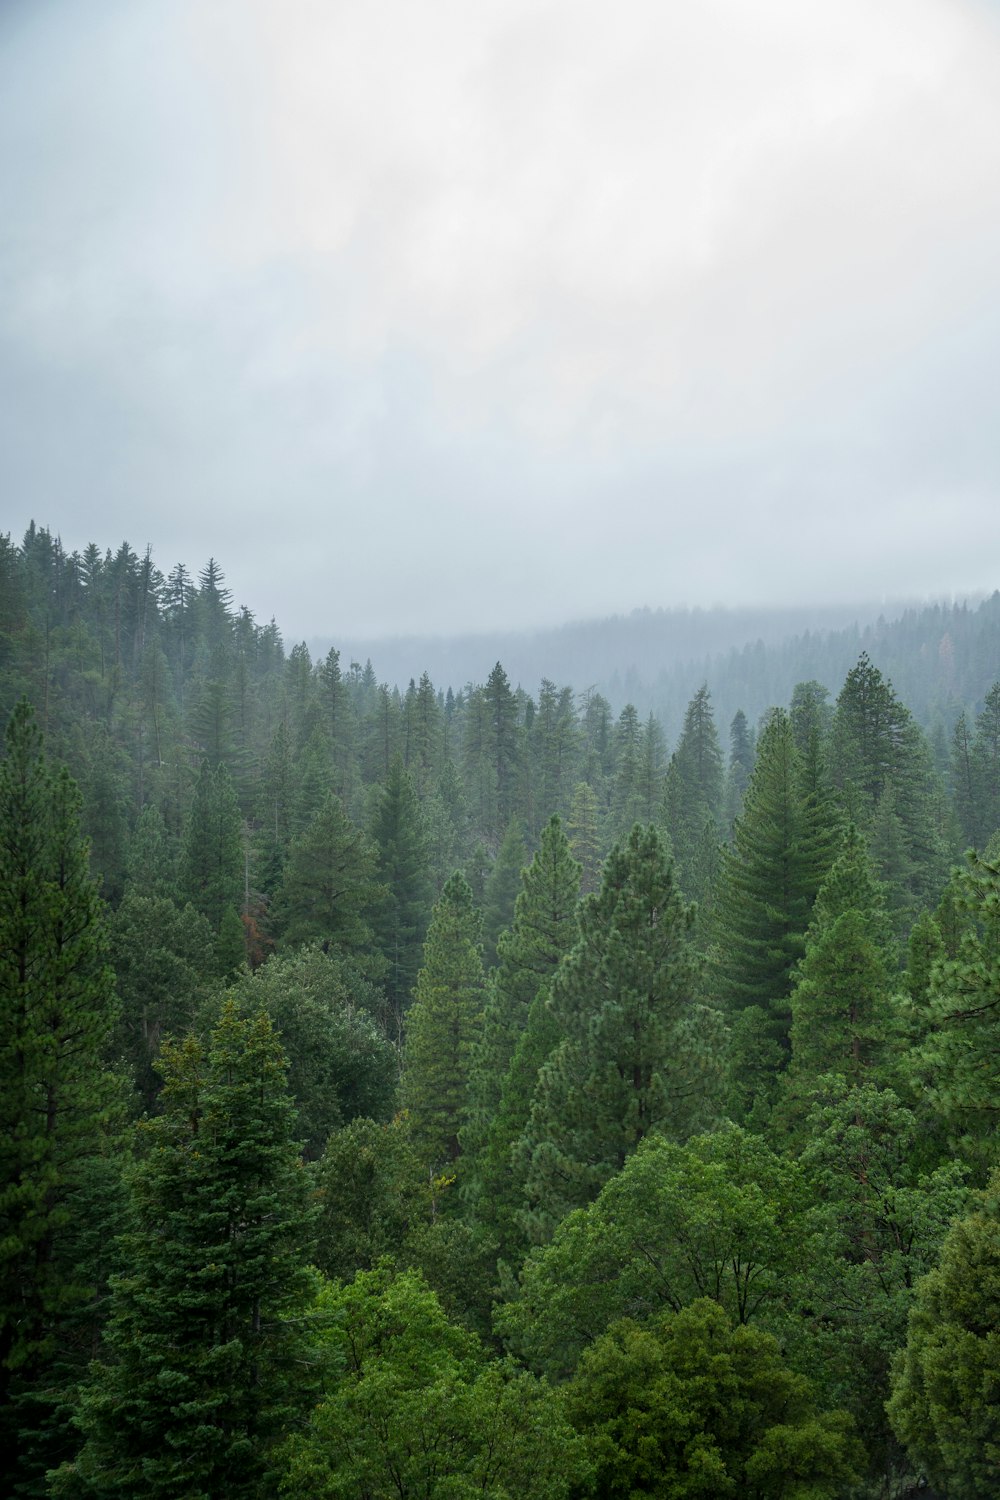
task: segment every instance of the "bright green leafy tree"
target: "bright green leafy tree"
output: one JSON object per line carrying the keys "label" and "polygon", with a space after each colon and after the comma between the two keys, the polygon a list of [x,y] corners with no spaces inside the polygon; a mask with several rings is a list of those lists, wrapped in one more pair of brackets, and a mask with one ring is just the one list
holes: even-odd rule
{"label": "bright green leafy tree", "polygon": [[675,1500],[722,1500],[728,1497],[799,1497],[804,1500],[839,1500],[856,1478],[861,1452],[846,1413],[819,1411],[809,1380],[784,1366],[778,1344],[768,1333],[743,1325],[732,1328],[722,1307],[705,1298],[644,1328],[629,1320],[618,1323],[586,1351],[568,1393],[568,1409],[575,1426],[585,1437],[595,1469],[595,1491],[608,1500],[630,1500],[639,1495]]}
{"label": "bright green leafy tree", "polygon": [[420,1273],[380,1266],[344,1286],[327,1286],[320,1294],[317,1309],[322,1330],[316,1339],[316,1361],[326,1371],[325,1388],[304,1429],[290,1438],[284,1449],[281,1494],[325,1500],[509,1500],[564,1500],[588,1476],[582,1445],[570,1428],[557,1397],[545,1384],[506,1365],[488,1362],[476,1337],[450,1321]]}

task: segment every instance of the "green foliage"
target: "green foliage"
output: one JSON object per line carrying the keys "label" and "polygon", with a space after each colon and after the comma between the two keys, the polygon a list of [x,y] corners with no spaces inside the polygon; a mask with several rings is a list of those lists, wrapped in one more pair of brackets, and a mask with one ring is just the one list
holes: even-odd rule
{"label": "green foliage", "polygon": [[[465,1163],[465,1193],[474,1201],[476,1216],[500,1229],[505,1240],[512,1228],[512,1212],[520,1196],[509,1159],[512,1146],[526,1124],[537,1069],[547,1053],[532,1054],[533,1067],[526,1090],[522,1085],[529,1018],[534,1005],[543,1006],[558,967],[576,940],[580,874],[557,815],[552,817],[543,831],[539,849],[530,865],[521,871],[512,924],[498,941],[498,964],[487,985],[482,1031],[472,1058],[469,1092],[469,1121],[462,1138]],[[522,1048],[516,1078],[509,1077],[517,1049]]]}
{"label": "green foliage", "polygon": [[329,1277],[348,1281],[359,1271],[372,1269],[381,1258],[400,1254],[410,1232],[432,1216],[432,1189],[426,1170],[412,1147],[406,1117],[397,1117],[386,1125],[360,1117],[331,1133],[317,1167],[316,1177],[320,1207],[317,1229],[316,1265]]}
{"label": "green foliage", "polygon": [[378,854],[363,832],[350,821],[339,798],[330,791],[301,834],[292,840],[280,891],[274,902],[273,925],[284,948],[319,940],[345,955],[364,955],[364,965],[370,977],[380,977],[385,964],[370,957],[374,937],[371,919],[385,896],[385,889],[377,880]]}
{"label": "green foliage", "polygon": [[745,794],[743,809],[734,826],[732,844],[724,853],[714,916],[715,935],[713,985],[726,1010],[737,1021],[731,1041],[731,1106],[738,1117],[752,1117],[755,1105],[765,1111],[774,1088],[776,1072],[786,1065],[790,1050],[791,994],[796,966],[803,953],[812,904],[834,852],[836,824],[822,821],[804,786],[802,765],[788,715],[775,710],[768,718],[759,741],[755,768]]}
{"label": "green foliage", "polygon": [[787,1081],[800,1091],[809,1078],[836,1072],[858,1086],[884,1057],[890,1029],[891,999],[896,969],[894,948],[886,916],[883,889],[874,879],[862,839],[851,826],[843,846],[818,893],[792,995],[791,1060]]}
{"label": "green foliage", "polygon": [[468,884],[458,872],[450,878],[434,908],[407,1028],[400,1096],[410,1115],[415,1148],[427,1166],[436,1170],[456,1161],[461,1153],[460,1132],[467,1119],[470,1063],[481,1028],[484,986],[481,952],[481,919]]}
{"label": "green foliage", "polygon": [[296,1107],[298,1136],[308,1159],[320,1155],[332,1130],[358,1116],[386,1119],[393,1105],[398,1069],[397,1053],[365,1006],[372,987],[343,959],[313,946],[274,956],[253,973],[244,975],[227,993],[244,1015],[266,1012],[283,1047],[288,1065],[288,1087]]}
{"label": "green foliage", "polygon": [[1000,862],[971,854],[969,865],[958,880],[956,902],[960,927],[956,956],[943,959],[931,971],[929,1010],[932,1029],[921,1049],[937,1106],[957,1132],[981,1139],[992,1138],[1000,1099],[996,1061],[1000,1035]]}
{"label": "green foliage", "polygon": [[834,778],[846,812],[869,838],[881,876],[890,886],[891,904],[904,927],[929,899],[946,870],[946,852],[940,829],[941,790],[936,783],[925,741],[911,715],[865,652],[861,655],[838,696],[831,737]]}
{"label": "green foliage", "polygon": [[586,1461],[554,1394],[543,1384],[509,1366],[487,1363],[477,1338],[448,1320],[437,1299],[418,1272],[395,1273],[385,1265],[358,1275],[350,1285],[324,1287],[317,1304],[323,1327],[316,1354],[325,1372],[325,1389],[304,1430],[287,1440],[280,1493],[327,1500],[431,1500],[561,1500],[587,1475]]}
{"label": "green foliage", "polygon": [[0,1432],[10,1474],[22,1478],[16,1428],[18,1402],[34,1399],[45,1380],[52,1381],[52,1365],[74,1313],[93,1296],[86,1265],[74,1265],[67,1257],[70,1208],[102,1146],[102,1127],[114,1103],[114,1085],[102,1069],[115,1013],[104,911],[88,866],[88,850],[79,828],[80,794],[67,771],[48,762],[31,707],[23,699],[16,707],[6,731],[6,754],[0,765],[0,1298]]}
{"label": "green foliage", "polygon": [[589,1207],[569,1214],[557,1228],[550,1244],[533,1252],[523,1267],[517,1297],[497,1311],[497,1326],[514,1350],[551,1375],[565,1375],[572,1370],[583,1348],[619,1317],[647,1320],[668,1309],[676,1312],[701,1296],[712,1296],[739,1323],[764,1320],[776,1328],[786,1325],[795,1280],[816,1249],[809,1197],[799,1168],[777,1157],[760,1139],[729,1124],[717,1133],[695,1137],[683,1146],[654,1135],[645,1140]]}
{"label": "green foliage", "polygon": [[725,1497],[757,1497],[761,1500],[837,1500],[856,1477],[860,1451],[845,1413],[818,1411],[809,1381],[784,1367],[777,1343],[765,1333],[742,1325],[732,1330],[722,1308],[710,1300],[700,1300],[678,1313],[666,1315],[647,1329],[627,1320],[617,1324],[585,1352],[568,1394],[568,1410],[576,1428],[584,1434],[594,1464],[596,1492],[610,1500],[646,1495],[672,1500],[721,1500]]}
{"label": "green foliage", "polygon": [[678,877],[684,891],[690,898],[701,902],[705,899],[714,870],[713,854],[719,844],[723,789],[723,761],[707,684],[703,684],[688,705],[681,735],[671,760],[666,782],[666,823],[678,868]]}
{"label": "green foliage", "polygon": [[207,919],[189,903],[182,908],[168,895],[134,889],[130,881],[124,898],[112,917],[110,952],[121,1004],[118,1037],[122,1056],[130,1066],[139,1096],[147,1108],[152,1107],[160,1086],[155,1064],[162,1036],[183,1030],[192,1025],[208,989],[216,980],[218,953],[216,937]]}
{"label": "green foliage", "polygon": [[235,941],[231,918],[237,916],[243,900],[245,868],[241,816],[236,792],[228,771],[222,763],[213,768],[206,759],[202,765],[186,830],[181,860],[180,883],[182,895],[208,922],[217,941],[219,978],[231,974],[243,959],[242,944]]}
{"label": "green foliage", "polygon": [[377,792],[370,820],[370,836],[378,854],[376,874],[385,894],[374,910],[372,924],[376,941],[386,964],[384,982],[391,1011],[398,1019],[398,1030],[409,1004],[419,967],[432,904],[432,886],[428,868],[427,834],[415,788],[399,757],[395,758],[384,786]]}
{"label": "green foliage", "polygon": [[205,1052],[193,1038],[163,1048],[162,1114],[138,1127],[142,1151],[130,1174],[131,1222],[122,1242],[124,1271],[112,1280],[112,1307],[101,1356],[80,1399],[77,1419],[86,1439],[77,1460],[60,1472],[54,1494],[145,1495],[210,1500],[219,1494],[263,1497],[274,1492],[266,1476],[270,1448],[309,1393],[302,1385],[301,1323],[311,1284],[304,1264],[312,1239],[308,1186],[292,1137],[294,1113],[284,1086],[284,1056],[265,1013],[242,1018],[233,1002],[227,1002]]}
{"label": "green foliage", "polygon": [[483,906],[484,961],[488,967],[494,966],[498,958],[497,946],[500,936],[509,926],[513,917],[515,904],[521,883],[521,873],[528,861],[521,820],[514,816],[508,825],[495,860],[485,883]]}
{"label": "green foliage", "polygon": [[601,890],[581,903],[579,943],[557,972],[549,1002],[564,1039],[540,1068],[529,1121],[515,1151],[524,1176],[529,1233],[543,1242],[566,1212],[590,1201],[648,1133],[656,1131],[683,1136],[712,1115],[721,1039],[712,1013],[695,1002],[697,965],[686,939],[692,916],[676,889],[672,869],[655,826],[636,826],[624,844],[613,849],[605,862]]}
{"label": "green foliage", "polygon": [[1000,1174],[995,1173],[986,1192],[979,1196],[975,1209],[952,1226],[942,1245],[939,1263],[918,1284],[904,1352],[896,1364],[888,1413],[894,1429],[913,1459],[954,1500],[978,1500],[997,1491],[1000,1480],[1000,1435],[997,1424],[997,1391],[1000,1386]]}
{"label": "green foliage", "polygon": [[921,1120],[890,1091],[870,1084],[850,1089],[840,1077],[821,1079],[800,1164],[824,1216],[821,1256],[817,1254],[804,1290],[811,1314],[794,1339],[801,1356],[820,1368],[828,1397],[852,1411],[868,1451],[873,1473],[890,1474],[897,1457],[883,1414],[893,1356],[903,1342],[915,1284],[932,1265],[952,1218],[963,1210],[967,1197],[963,1168],[955,1161],[928,1169],[923,1160],[926,1151]]}

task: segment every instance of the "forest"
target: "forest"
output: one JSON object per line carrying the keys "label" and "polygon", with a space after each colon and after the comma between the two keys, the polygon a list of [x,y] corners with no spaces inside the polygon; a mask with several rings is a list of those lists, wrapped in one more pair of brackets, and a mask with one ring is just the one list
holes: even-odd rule
{"label": "forest", "polygon": [[19,542],[0,536],[0,946],[0,1495],[373,1500],[696,1500],[898,1500],[911,1494],[975,1500],[1000,1494],[1000,1072],[1000,595],[974,609],[930,607],[862,640],[840,676],[823,680],[845,640],[819,635],[729,658],[693,690],[678,720],[581,684],[514,684],[499,661],[478,682],[380,681],[375,665],[309,651],[235,605],[219,562],[161,571],[148,548],[67,552],[35,524]]}

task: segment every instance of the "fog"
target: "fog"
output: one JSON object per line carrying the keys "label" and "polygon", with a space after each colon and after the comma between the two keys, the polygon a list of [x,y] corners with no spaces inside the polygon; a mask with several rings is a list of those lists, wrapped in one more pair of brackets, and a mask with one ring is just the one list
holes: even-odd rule
{"label": "fog", "polygon": [[74,4],[37,0],[0,7],[0,527],[18,539],[31,518],[59,533],[67,547],[150,544],[161,568],[219,559],[237,603],[279,621],[286,639],[528,629],[645,606],[801,604],[953,595],[995,588],[1000,542],[995,394],[1000,387],[1000,25],[996,6],[947,0],[846,0],[827,8],[777,0],[713,0],[699,7],[526,0],[268,4],[261,0]]}

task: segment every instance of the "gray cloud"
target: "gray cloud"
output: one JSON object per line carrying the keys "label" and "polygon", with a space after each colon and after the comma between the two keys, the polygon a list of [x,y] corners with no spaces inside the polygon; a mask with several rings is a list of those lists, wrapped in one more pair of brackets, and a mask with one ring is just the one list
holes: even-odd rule
{"label": "gray cloud", "polygon": [[992,394],[1000,385],[1000,36],[996,7],[931,0],[847,0],[825,9],[779,0],[719,0],[683,11],[637,0],[614,9],[585,0],[317,4],[310,0],[74,6],[46,1],[0,11],[0,463],[3,526],[19,534],[31,516],[61,532],[67,545],[150,541],[161,567],[219,557],[239,600],[295,637],[531,624],[648,604],[938,594],[993,587],[1000,546],[999,465]]}

